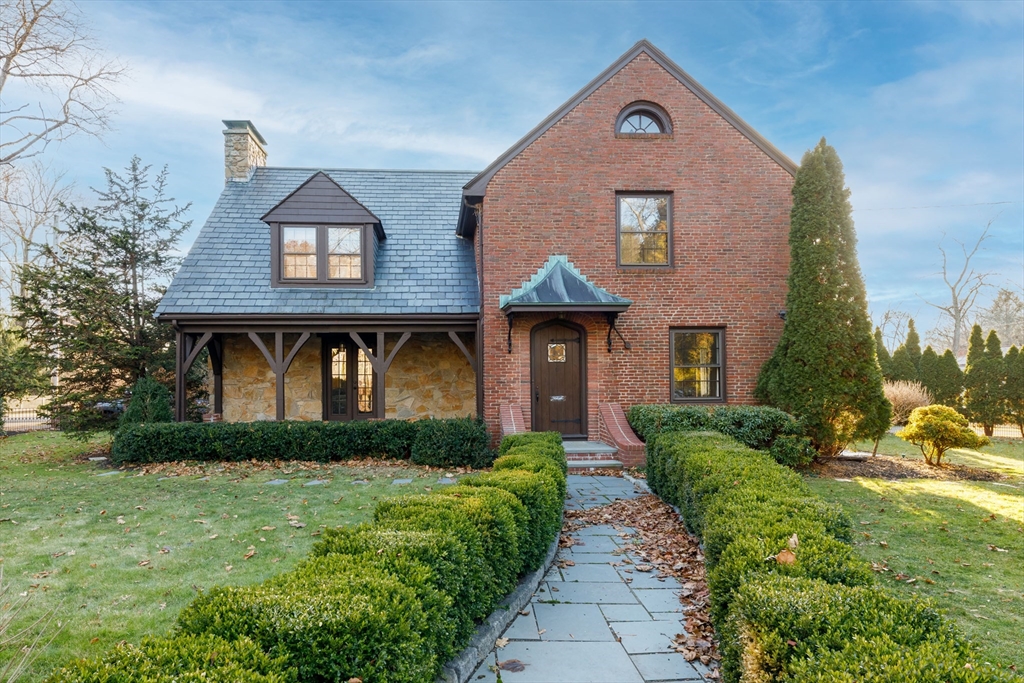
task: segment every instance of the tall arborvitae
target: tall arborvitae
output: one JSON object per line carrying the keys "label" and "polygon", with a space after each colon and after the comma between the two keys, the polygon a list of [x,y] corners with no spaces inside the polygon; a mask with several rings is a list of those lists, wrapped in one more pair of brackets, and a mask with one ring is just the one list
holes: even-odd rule
{"label": "tall arborvitae", "polygon": [[891,362],[891,369],[889,379],[893,381],[918,381],[918,372],[905,345],[900,345],[893,354]]}
{"label": "tall arborvitae", "polygon": [[908,357],[914,368],[915,375],[914,380],[919,380],[919,376],[922,353],[920,343],[920,338],[916,330],[914,320],[909,318],[907,334],[903,346],[907,352]]}
{"label": "tall arborvitae", "polygon": [[995,330],[991,331],[986,341],[982,342],[981,326],[975,325],[971,333],[967,366],[964,377],[965,393],[965,406],[968,418],[972,421],[982,425],[986,436],[992,436],[995,425],[1001,422],[1004,414],[1002,395],[1004,377],[1001,345]]}
{"label": "tall arborvitae", "polygon": [[923,351],[919,367],[918,380],[931,394],[935,403],[941,403],[937,397],[937,391],[940,386],[940,376],[939,357],[929,344]]}
{"label": "tall arborvitae", "polygon": [[892,363],[891,357],[884,343],[881,328],[875,327],[874,337],[876,350],[876,355],[883,378],[887,379],[891,379]]}
{"label": "tall arborvitae", "polygon": [[1011,346],[1004,359],[1004,366],[1006,374],[1006,380],[1004,386],[1004,403],[1007,422],[1017,425],[1023,438],[1024,436],[1024,353],[1015,346]]}
{"label": "tall arborvitae", "polygon": [[938,377],[933,392],[934,402],[957,409],[962,409],[963,379],[963,373],[952,350],[947,349],[939,359],[938,368]]}
{"label": "tall arborvitae", "polygon": [[790,235],[791,258],[786,305],[787,314],[780,342],[770,360],[762,367],[756,390],[758,399],[800,417],[819,454],[837,456],[852,440],[878,437],[890,427],[891,407],[884,394],[866,302],[865,290],[856,255],[856,241],[849,197],[840,160],[835,150],[822,139],[815,149],[805,154],[794,183]]}

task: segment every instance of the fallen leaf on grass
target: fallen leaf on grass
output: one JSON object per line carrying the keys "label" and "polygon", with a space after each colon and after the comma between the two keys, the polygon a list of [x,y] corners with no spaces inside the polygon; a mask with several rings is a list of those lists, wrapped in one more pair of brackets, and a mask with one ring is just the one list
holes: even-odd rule
{"label": "fallen leaf on grass", "polygon": [[267,531],[275,530],[277,528],[274,526],[263,526],[260,530]]}
{"label": "fallen leaf on grass", "polygon": [[233,566],[229,564],[225,566],[225,570],[226,572],[230,572],[233,568]]}
{"label": "fallen leaf on grass", "polygon": [[244,560],[247,560],[256,555],[257,553],[255,546],[249,546],[248,551],[243,557]]}
{"label": "fallen leaf on grass", "polygon": [[1008,552],[1008,550],[999,547],[992,544],[987,545],[989,551],[1002,552]]}
{"label": "fallen leaf on grass", "polygon": [[498,663],[498,668],[505,671],[514,672],[521,672],[525,670],[525,666],[521,661],[514,659],[503,661]]}
{"label": "fallen leaf on grass", "polygon": [[144,567],[150,564],[152,562],[149,560],[143,560],[138,563],[139,568],[140,567]]}
{"label": "fallen leaf on grass", "polygon": [[290,520],[289,523],[290,526],[296,528],[303,528],[307,525],[305,523],[294,520]]}
{"label": "fallen leaf on grass", "polygon": [[213,540],[217,538],[218,538],[219,534],[214,534],[208,537],[210,538],[208,539]]}

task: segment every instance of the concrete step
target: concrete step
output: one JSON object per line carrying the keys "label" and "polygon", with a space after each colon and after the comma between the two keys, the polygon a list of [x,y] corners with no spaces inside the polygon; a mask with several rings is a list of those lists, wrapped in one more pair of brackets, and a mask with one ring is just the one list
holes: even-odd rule
{"label": "concrete step", "polygon": [[592,455],[599,456],[603,458],[610,458],[618,454],[618,448],[598,441],[568,440],[563,440],[562,444],[565,450],[567,457],[571,458],[574,455]]}
{"label": "concrete step", "polygon": [[594,469],[598,468],[605,469],[622,469],[623,465],[620,461],[612,459],[589,459],[585,460],[568,460],[568,471]]}

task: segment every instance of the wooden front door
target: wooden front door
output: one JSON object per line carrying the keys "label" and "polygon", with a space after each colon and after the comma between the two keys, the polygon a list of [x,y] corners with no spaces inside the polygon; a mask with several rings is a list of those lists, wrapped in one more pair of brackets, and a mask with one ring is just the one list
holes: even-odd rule
{"label": "wooden front door", "polygon": [[564,321],[553,321],[536,325],[531,334],[531,363],[533,403],[532,418],[533,431],[557,431],[568,437],[585,438],[587,434],[585,388],[585,331],[578,326]]}

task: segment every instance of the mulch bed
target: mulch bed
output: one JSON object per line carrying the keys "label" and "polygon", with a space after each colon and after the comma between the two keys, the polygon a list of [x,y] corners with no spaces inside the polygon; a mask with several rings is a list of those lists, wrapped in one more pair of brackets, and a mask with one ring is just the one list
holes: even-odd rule
{"label": "mulch bed", "polygon": [[876,455],[859,462],[850,460],[828,459],[811,464],[809,470],[818,476],[837,479],[858,477],[891,479],[923,478],[945,480],[998,481],[1006,479],[1005,475],[993,471],[956,464],[944,464],[940,467],[931,466],[924,462],[923,458],[914,459],[897,456]]}
{"label": "mulch bed", "polygon": [[[688,533],[679,517],[672,508],[655,495],[645,495],[634,499],[617,501],[608,505],[586,510],[566,510],[563,533],[569,533],[590,525],[606,525],[635,528],[640,539],[624,545],[623,549],[641,558],[643,563],[632,566],[633,571],[645,572],[656,571],[662,575],[676,577],[681,584],[680,601],[683,606],[686,632],[675,635],[675,649],[689,661],[699,660],[703,665],[715,667],[707,678],[718,679],[717,662],[721,659],[709,615],[709,591],[707,586],[703,552],[696,537]],[[564,547],[571,545],[573,539],[564,535],[560,544]],[[632,560],[624,556],[621,566],[632,564]]]}

